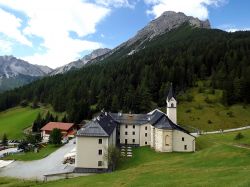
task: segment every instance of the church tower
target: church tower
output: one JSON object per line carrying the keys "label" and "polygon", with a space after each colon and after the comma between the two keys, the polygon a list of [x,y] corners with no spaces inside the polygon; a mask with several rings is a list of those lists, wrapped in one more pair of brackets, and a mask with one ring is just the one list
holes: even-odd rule
{"label": "church tower", "polygon": [[168,118],[174,123],[177,124],[177,103],[175,95],[173,89],[172,82],[170,88],[166,101],[167,107],[167,109],[166,110]]}

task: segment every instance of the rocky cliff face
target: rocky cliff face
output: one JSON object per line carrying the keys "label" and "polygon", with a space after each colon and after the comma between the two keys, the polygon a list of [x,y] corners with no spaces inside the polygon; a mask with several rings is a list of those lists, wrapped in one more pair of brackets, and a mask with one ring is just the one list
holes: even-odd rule
{"label": "rocky cliff face", "polygon": [[70,63],[64,66],[57,68],[52,72],[49,74],[52,75],[61,74],[74,69],[78,69],[82,67],[86,64],[92,60],[94,60],[96,58],[106,54],[107,53],[111,51],[110,49],[106,48],[100,48],[95,50],[88,55],[87,55],[80,59],[76,61]]}
{"label": "rocky cliff face", "polygon": [[41,66],[29,64],[29,63],[20,59],[18,59],[12,56],[0,56],[0,92],[11,89],[17,87],[18,87],[31,82],[37,79],[46,75],[47,75],[47,73],[53,70],[46,66]]}

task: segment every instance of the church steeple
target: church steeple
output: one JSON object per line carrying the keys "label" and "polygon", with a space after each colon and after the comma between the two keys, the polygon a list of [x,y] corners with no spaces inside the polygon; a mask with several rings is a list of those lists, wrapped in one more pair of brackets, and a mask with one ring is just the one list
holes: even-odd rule
{"label": "church steeple", "polygon": [[173,88],[172,82],[168,93],[168,95],[166,101],[167,107],[166,107],[167,109],[166,110],[168,118],[174,123],[176,124],[177,122],[177,103],[175,95]]}

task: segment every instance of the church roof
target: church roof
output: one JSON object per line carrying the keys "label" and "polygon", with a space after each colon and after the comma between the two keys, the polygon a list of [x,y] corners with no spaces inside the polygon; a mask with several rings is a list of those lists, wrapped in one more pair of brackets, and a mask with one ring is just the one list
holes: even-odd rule
{"label": "church roof", "polygon": [[129,124],[140,125],[148,123],[148,115],[146,114],[130,114],[114,113],[110,113],[110,114],[114,120],[118,122],[118,123],[125,124]]}
{"label": "church roof", "polygon": [[167,97],[168,101],[172,98],[176,99],[175,96],[175,94],[173,90],[173,87],[172,82],[171,84],[168,95]]}

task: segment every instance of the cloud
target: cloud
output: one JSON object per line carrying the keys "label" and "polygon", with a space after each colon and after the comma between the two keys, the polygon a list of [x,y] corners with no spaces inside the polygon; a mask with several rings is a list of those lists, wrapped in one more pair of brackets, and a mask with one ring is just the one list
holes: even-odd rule
{"label": "cloud", "polygon": [[152,14],[156,17],[159,17],[163,12],[168,11],[182,12],[189,16],[193,16],[203,20],[207,19],[209,16],[208,7],[211,6],[215,6],[217,7],[227,2],[225,1],[227,0],[144,0],[144,1],[147,5],[151,6],[151,9],[147,11],[147,13]]}
{"label": "cloud", "polygon": [[5,53],[6,54],[11,52],[12,50],[12,44],[13,46],[12,42],[6,40],[0,39],[0,51],[1,53]]}
{"label": "cloud", "polygon": [[225,29],[222,29],[228,32],[232,32],[243,31],[250,31],[250,28],[229,28]]}
{"label": "cloud", "polygon": [[7,12],[0,8],[0,22],[1,26],[0,29],[0,33],[2,33],[10,38],[14,39],[18,42],[25,45],[30,46],[32,46],[32,44],[23,34],[19,29],[21,26],[22,20],[18,18],[8,12]]}
{"label": "cloud", "polygon": [[95,0],[96,3],[100,5],[102,5],[106,7],[113,7],[118,8],[123,7],[134,8],[134,7],[137,2],[138,1],[134,1],[133,3],[128,0]]}
{"label": "cloud", "polygon": [[238,27],[232,24],[223,24],[216,27],[227,32],[231,32],[242,31],[250,31],[250,27],[246,27],[242,28],[243,27]]}
{"label": "cloud", "polygon": [[[98,5],[81,0],[35,0],[26,0],[25,3],[21,0],[0,0],[0,4],[16,11],[23,13],[27,18],[27,24],[23,26],[22,31],[16,29],[22,36],[37,37],[42,39],[40,46],[34,46],[37,47],[42,47],[46,49],[44,53],[37,53],[33,55],[20,57],[32,63],[47,65],[54,67],[60,66],[78,58],[81,52],[98,48],[102,46],[102,44],[95,42],[85,40],[84,37],[85,37],[96,32],[96,25],[102,21],[110,12],[109,8]],[[9,14],[10,18],[16,21],[15,26],[11,23],[6,25],[11,25],[11,27],[18,28],[20,27],[21,22],[20,18],[16,18],[13,14]],[[70,32],[76,33],[74,39],[70,36]],[[1,25],[3,20],[0,17],[0,23]]]}

